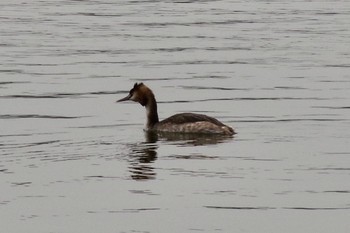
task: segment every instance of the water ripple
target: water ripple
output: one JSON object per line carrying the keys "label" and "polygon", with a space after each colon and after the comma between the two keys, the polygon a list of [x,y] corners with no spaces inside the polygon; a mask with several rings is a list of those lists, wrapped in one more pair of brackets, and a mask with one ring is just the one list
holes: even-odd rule
{"label": "water ripple", "polygon": [[22,95],[8,95],[0,96],[0,99],[11,99],[15,98],[32,99],[43,99],[62,98],[72,98],[87,97],[90,95],[109,95],[122,94],[126,92],[124,91],[94,91],[94,92],[74,93],[52,93],[36,95],[28,95],[30,94]]}
{"label": "water ripple", "polygon": [[188,103],[216,101],[264,101],[268,100],[269,101],[288,100],[296,100],[300,101],[305,100],[328,100],[328,98],[312,97],[234,97],[230,98],[210,98],[206,99],[188,100],[184,100],[164,101],[158,101],[158,103]]}
{"label": "water ripple", "polygon": [[302,210],[319,211],[326,210],[324,211],[333,210],[346,210],[350,209],[350,207],[279,207],[262,207],[238,206],[203,206],[206,208],[216,209],[233,210],[275,210],[279,209],[294,210]]}
{"label": "water ripple", "polygon": [[[11,144],[0,144],[1,147],[2,145],[2,149],[20,148],[24,148],[37,146],[44,145],[52,144],[60,142],[60,140],[51,140],[47,141],[43,141],[31,143],[23,143],[17,144],[19,143]],[[37,154],[37,151],[36,152]]]}
{"label": "water ripple", "polygon": [[274,207],[249,207],[245,206],[247,207],[235,206],[203,206],[206,208],[214,209],[218,209],[235,210],[272,210],[277,208]]}
{"label": "water ripple", "polygon": [[193,26],[209,26],[224,25],[245,24],[250,24],[257,23],[257,21],[249,20],[240,20],[236,19],[238,20],[229,20],[211,21],[207,21],[187,22],[182,22],[184,23],[176,22],[161,22],[163,23],[155,22],[127,22],[123,23],[123,25],[130,26],[140,26],[150,28],[157,27],[155,28],[160,28],[172,26],[186,26],[184,27]]}
{"label": "water ripple", "polygon": [[86,117],[87,116],[67,116],[49,115],[48,115],[30,114],[7,114],[3,115],[0,115],[0,119],[27,119],[31,118],[36,119],[74,119]]}

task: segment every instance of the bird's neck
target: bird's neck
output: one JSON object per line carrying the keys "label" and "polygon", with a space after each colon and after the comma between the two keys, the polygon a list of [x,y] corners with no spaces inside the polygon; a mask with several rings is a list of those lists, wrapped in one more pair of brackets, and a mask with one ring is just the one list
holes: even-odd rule
{"label": "bird's neck", "polygon": [[158,124],[159,120],[157,110],[157,105],[156,100],[154,96],[150,96],[148,99],[146,106],[145,104],[147,117],[146,129],[152,129],[157,122]]}

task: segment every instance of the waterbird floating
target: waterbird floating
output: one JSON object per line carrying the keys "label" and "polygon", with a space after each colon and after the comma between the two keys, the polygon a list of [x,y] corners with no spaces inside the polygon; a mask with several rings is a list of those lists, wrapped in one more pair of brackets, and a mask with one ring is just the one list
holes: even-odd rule
{"label": "waterbird floating", "polygon": [[226,125],[214,118],[206,115],[201,114],[189,113],[184,113],[176,114],[172,116],[161,121],[159,121],[157,109],[157,103],[154,95],[151,89],[149,88],[141,82],[142,83],[135,83],[133,87],[129,92],[127,96],[117,101],[120,102],[130,100],[140,103],[143,106],[145,106],[147,116],[146,131],[162,132],[173,133],[184,133],[207,134],[212,134],[231,135],[235,134],[234,129]]}

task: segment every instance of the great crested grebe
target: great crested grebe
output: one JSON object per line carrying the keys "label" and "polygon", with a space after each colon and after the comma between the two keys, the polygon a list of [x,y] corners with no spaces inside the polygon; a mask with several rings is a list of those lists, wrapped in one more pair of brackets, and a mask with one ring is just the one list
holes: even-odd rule
{"label": "great crested grebe", "polygon": [[159,121],[157,109],[157,103],[154,95],[151,89],[142,83],[135,83],[133,87],[129,92],[129,95],[117,101],[120,102],[130,100],[134,101],[139,103],[146,108],[147,118],[146,130],[149,131],[161,132],[178,133],[187,133],[210,134],[216,134],[231,135],[235,134],[234,130],[230,127],[224,124],[216,119],[202,114],[188,113],[184,113],[176,114],[172,116],[161,121]]}

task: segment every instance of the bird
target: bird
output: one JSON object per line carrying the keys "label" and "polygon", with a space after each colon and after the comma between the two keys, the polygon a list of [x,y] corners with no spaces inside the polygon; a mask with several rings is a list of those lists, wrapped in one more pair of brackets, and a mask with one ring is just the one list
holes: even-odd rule
{"label": "bird", "polygon": [[146,108],[146,112],[147,120],[145,130],[146,132],[184,133],[216,135],[232,135],[236,134],[233,128],[224,124],[218,120],[212,117],[203,114],[191,113],[182,113],[176,114],[165,119],[160,121],[159,120],[157,108],[157,102],[154,94],[152,90],[144,84],[136,82],[133,87],[129,92],[127,96],[121,99],[117,100],[117,102],[121,102],[130,100],[139,103]]}

